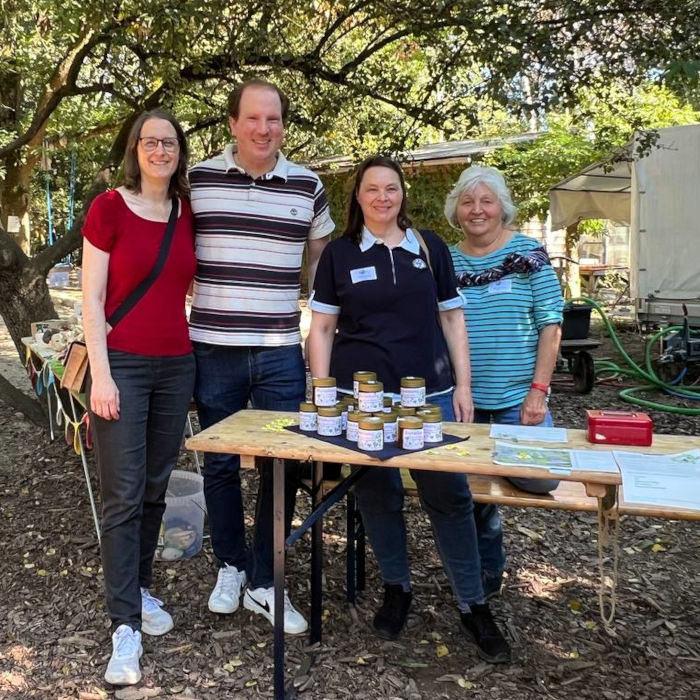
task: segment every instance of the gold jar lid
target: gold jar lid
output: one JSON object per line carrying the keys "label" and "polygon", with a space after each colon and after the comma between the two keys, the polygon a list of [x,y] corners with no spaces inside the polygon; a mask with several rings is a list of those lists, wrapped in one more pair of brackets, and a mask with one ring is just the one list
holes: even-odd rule
{"label": "gold jar lid", "polygon": [[336,379],[333,377],[313,377],[312,380],[312,385],[315,387],[334,387],[336,384]]}
{"label": "gold jar lid", "polygon": [[345,404],[347,406],[348,410],[353,410],[356,404],[356,400],[354,397],[350,396],[342,396],[340,400],[340,402]]}
{"label": "gold jar lid", "polygon": [[352,422],[359,422],[360,419],[371,416],[372,414],[366,412],[354,411],[348,413],[347,421]]}
{"label": "gold jar lid", "polygon": [[425,379],[421,377],[409,376],[401,378],[400,383],[401,387],[408,388],[420,388],[425,387]]}
{"label": "gold jar lid", "polygon": [[398,422],[399,424],[399,428],[410,429],[422,429],[423,425],[423,419],[416,416],[404,416],[399,418]]}
{"label": "gold jar lid", "polygon": [[340,409],[341,413],[347,411],[347,405],[344,401],[340,400],[335,403],[336,407]]}
{"label": "gold jar lid", "polygon": [[328,417],[340,417],[342,413],[340,409],[335,406],[330,406],[328,407],[318,407],[317,411],[319,416]]}
{"label": "gold jar lid", "polygon": [[391,396],[384,396],[383,399],[383,403],[384,407],[392,407],[394,404],[393,397]]}
{"label": "gold jar lid", "polygon": [[353,380],[358,382],[363,381],[376,380],[376,373],[372,371],[355,371],[353,374]]}
{"label": "gold jar lid", "polygon": [[311,402],[302,402],[299,406],[299,411],[306,412],[313,412],[315,413],[317,409],[316,408],[315,404]]}
{"label": "gold jar lid", "polygon": [[379,381],[375,380],[368,380],[359,382],[358,391],[363,392],[375,393],[383,391],[383,383]]}
{"label": "gold jar lid", "polygon": [[438,410],[433,409],[426,411],[417,411],[416,416],[421,418],[424,422],[429,423],[436,423],[442,421],[442,413]]}
{"label": "gold jar lid", "polygon": [[397,419],[395,417],[392,421],[392,419],[388,413],[380,412],[379,412],[372,413],[372,416],[378,418],[382,423],[383,424],[388,422],[389,423],[393,422]]}
{"label": "gold jar lid", "polygon": [[420,407],[420,410],[437,410],[442,411],[441,407],[439,405],[432,403],[425,403],[424,405]]}
{"label": "gold jar lid", "polygon": [[358,427],[363,430],[383,430],[383,422],[381,418],[376,416],[369,416],[361,418],[358,422]]}
{"label": "gold jar lid", "polygon": [[399,416],[399,417],[404,416],[411,416],[416,414],[416,410],[415,407],[396,406],[393,410],[395,410]]}

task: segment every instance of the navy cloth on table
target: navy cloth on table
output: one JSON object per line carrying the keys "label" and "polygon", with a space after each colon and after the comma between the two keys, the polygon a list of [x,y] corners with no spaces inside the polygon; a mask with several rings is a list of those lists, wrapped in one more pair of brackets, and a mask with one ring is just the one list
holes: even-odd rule
{"label": "navy cloth on table", "polygon": [[391,443],[385,446],[382,450],[374,451],[362,450],[358,448],[357,443],[353,442],[342,436],[330,437],[332,436],[322,436],[317,433],[308,431],[303,431],[297,426],[287,426],[286,429],[295,433],[320,440],[331,444],[353,450],[369,456],[374,457],[382,461],[398,456],[410,454],[437,448],[445,445],[452,444],[468,440],[469,436],[465,438],[443,433],[443,441],[434,443],[425,443],[424,447],[418,450],[408,450],[401,448],[395,443]]}

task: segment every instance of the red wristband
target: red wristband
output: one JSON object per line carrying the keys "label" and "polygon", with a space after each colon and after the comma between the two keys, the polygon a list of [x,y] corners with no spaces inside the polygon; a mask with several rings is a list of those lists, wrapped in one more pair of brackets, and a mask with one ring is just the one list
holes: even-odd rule
{"label": "red wristband", "polygon": [[535,389],[547,394],[549,393],[549,386],[541,383],[536,382],[532,382],[530,386],[531,389]]}

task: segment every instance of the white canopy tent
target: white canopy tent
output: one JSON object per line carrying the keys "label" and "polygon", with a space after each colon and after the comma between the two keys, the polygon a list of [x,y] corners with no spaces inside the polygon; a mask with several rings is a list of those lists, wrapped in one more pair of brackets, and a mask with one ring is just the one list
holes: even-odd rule
{"label": "white canopy tent", "polygon": [[608,219],[624,225],[630,225],[631,193],[631,164],[628,157],[631,152],[631,143],[617,154],[617,163],[596,163],[586,167],[578,173],[567,178],[550,189],[550,210],[553,230],[563,229],[584,219]]}
{"label": "white canopy tent", "polygon": [[693,325],[700,325],[700,266],[697,255],[700,239],[700,124],[658,129],[658,141],[644,158],[634,160],[634,142],[621,150],[611,168],[598,162],[559,183],[550,190],[550,204],[553,229],[564,228],[586,218],[603,218],[630,225],[630,286],[638,317],[645,320],[677,322],[683,318],[683,304]]}

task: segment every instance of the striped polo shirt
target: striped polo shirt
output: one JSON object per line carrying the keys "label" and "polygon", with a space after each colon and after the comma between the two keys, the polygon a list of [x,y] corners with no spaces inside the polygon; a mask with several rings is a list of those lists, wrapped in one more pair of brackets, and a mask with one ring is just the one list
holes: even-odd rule
{"label": "striped polo shirt", "polygon": [[197,268],[190,322],[190,336],[193,341],[232,346],[273,346],[292,345],[300,342],[299,319],[300,276],[304,247],[307,240],[325,237],[334,229],[324,188],[317,175],[308,169],[290,162],[280,152],[274,170],[254,179],[234,162],[233,146],[229,144],[222,154],[194,166],[190,171],[191,201],[195,219]]}
{"label": "striped polo shirt", "polygon": [[[534,375],[540,329],[548,325],[562,323],[563,301],[560,286],[552,266],[547,265],[533,274],[513,273],[503,277],[500,281],[472,287],[460,288],[469,342],[472,379],[472,392],[475,408],[497,410],[519,405],[528,393]],[[508,253],[526,254],[538,246],[538,242],[517,232],[503,248],[482,257],[467,256],[454,245],[450,249],[456,274],[463,272],[478,273],[500,264]]]}

